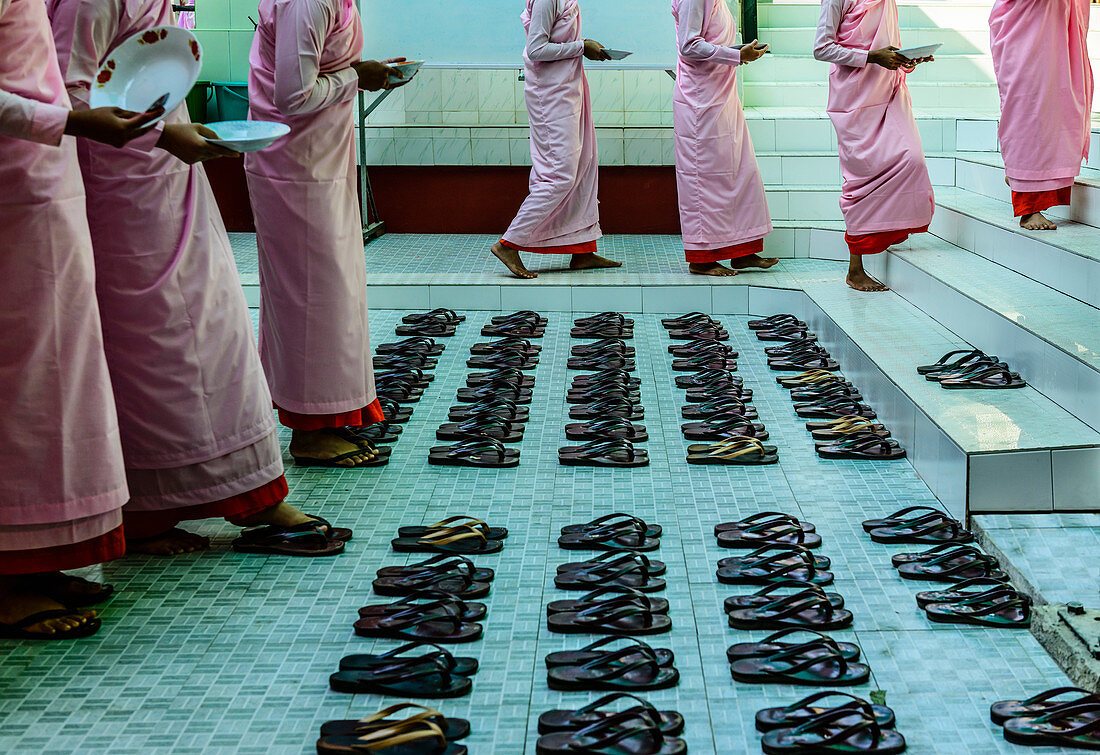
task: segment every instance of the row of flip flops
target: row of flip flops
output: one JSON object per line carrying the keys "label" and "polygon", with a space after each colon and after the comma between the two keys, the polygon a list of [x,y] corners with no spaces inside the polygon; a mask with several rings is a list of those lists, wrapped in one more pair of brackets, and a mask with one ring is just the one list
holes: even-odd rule
{"label": "row of flip flops", "polygon": [[1060,687],[1043,691],[1023,700],[1004,700],[992,704],[990,714],[992,722],[1001,727],[1006,740],[1015,744],[1034,747],[1049,746],[1076,749],[1100,750],[1100,693],[1075,687]]}
{"label": "row of flip flops", "polygon": [[570,405],[569,418],[579,420],[566,426],[566,438],[583,444],[560,447],[558,455],[560,465],[628,468],[643,467],[649,464],[648,452],[634,445],[648,440],[647,428],[634,422],[645,418],[640,396],[640,379],[635,376],[636,369],[635,348],[626,343],[633,338],[634,321],[619,312],[604,312],[576,319],[570,335],[575,339],[595,339],[591,342],[573,345],[566,368],[580,373],[573,380],[565,398]]}
{"label": "row of flip flops", "polygon": [[[862,684],[870,678],[870,667],[858,661],[862,652],[857,645],[837,641],[822,632],[850,627],[853,620],[852,612],[844,608],[843,596],[823,589],[834,582],[829,558],[813,553],[823,542],[814,525],[782,512],[760,512],[744,519],[715,525],[714,534],[721,547],[752,551],[745,556],[720,559],[716,575],[721,583],[758,586],[756,592],[731,596],[723,602],[730,627],[746,630],[767,629],[781,630],[760,642],[738,643],[727,650],[731,674],[736,681],[755,684],[768,683],[809,685],[830,687]],[[799,642],[787,639],[798,633]]]}
{"label": "row of flip flops", "polygon": [[482,335],[498,339],[473,345],[467,366],[477,371],[467,375],[466,386],[457,392],[458,405],[450,409],[448,422],[440,426],[435,435],[439,441],[457,441],[451,445],[431,447],[428,460],[431,465],[491,468],[509,468],[519,466],[520,450],[508,446],[522,440],[529,413],[535,379],[532,372],[538,364],[541,347],[533,344],[531,339],[544,336],[547,319],[535,311],[526,310],[492,317],[482,330]]}
{"label": "row of flip flops", "polygon": [[1014,588],[995,557],[981,551],[974,543],[974,535],[957,521],[938,509],[926,506],[912,506],[900,510],[885,518],[866,520],[862,528],[877,542],[891,544],[906,543],[932,545],[930,549],[920,552],[899,553],[892,556],[892,564],[903,579],[944,583],[948,586],[941,589],[918,592],[915,597],[917,605],[934,622],[1009,628],[1028,628],[1031,621],[1031,598]]}
{"label": "row of flip flops", "polygon": [[405,702],[389,706],[363,719],[326,721],[322,726],[316,746],[318,755],[345,755],[358,752],[399,753],[431,753],[435,755],[467,755],[468,747],[455,743],[466,738],[471,732],[470,721],[460,718],[450,718],[438,711],[412,702]]}
{"label": "row of flip flops", "polygon": [[816,452],[820,457],[830,459],[893,460],[905,458],[906,452],[883,424],[873,422],[877,415],[872,407],[864,403],[859,388],[838,374],[839,364],[819,342],[815,334],[809,331],[806,323],[788,313],[748,321],[748,326],[763,341],[784,341],[782,345],[765,347],[770,369],[781,371],[804,370],[794,377],[777,377],[777,383],[790,391],[796,415],[807,421],[806,427],[814,436]]}
{"label": "row of flip flops", "polygon": [[944,389],[1019,389],[1027,385],[1018,373],[1011,370],[1008,364],[997,357],[988,355],[978,349],[962,349],[949,352],[934,363],[917,367],[917,374],[924,375],[927,380],[938,382]]}
{"label": "row of flip flops", "polygon": [[360,609],[352,629],[360,636],[401,641],[403,645],[382,653],[350,655],[341,660],[339,671],[330,676],[330,688],[340,692],[434,699],[464,696],[470,693],[478,664],[474,658],[454,656],[441,645],[472,642],[481,639],[488,606],[476,600],[488,597],[495,574],[494,570],[476,566],[470,559],[453,553],[454,549],[476,550],[480,544],[482,552],[499,552],[508,533],[505,527],[493,527],[471,516],[453,516],[429,525],[400,527],[392,545],[397,552],[419,551],[435,554],[422,562],[379,568],[371,587],[379,596],[396,597],[397,601],[367,605]]}
{"label": "row of flip flops", "polygon": [[728,344],[729,334],[720,322],[700,311],[661,320],[674,342],[668,349],[674,359],[672,365],[674,372],[686,373],[675,376],[675,386],[686,391],[686,404],[680,413],[688,421],[680,427],[686,439],[706,442],[687,445],[687,463],[699,465],[756,465],[778,463],[778,448],[764,443],[770,437],[764,425],[758,422],[758,413],[751,403],[754,391],[745,388],[741,377],[736,375],[738,353]]}

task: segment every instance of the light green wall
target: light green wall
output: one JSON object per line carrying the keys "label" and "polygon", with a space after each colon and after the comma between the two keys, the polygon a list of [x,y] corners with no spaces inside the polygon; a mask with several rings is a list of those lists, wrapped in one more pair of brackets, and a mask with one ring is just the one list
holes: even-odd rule
{"label": "light green wall", "polygon": [[248,57],[254,33],[254,26],[249,16],[255,19],[257,15],[258,0],[196,0],[196,35],[203,46],[204,53],[202,79],[214,81],[246,81],[248,76]]}

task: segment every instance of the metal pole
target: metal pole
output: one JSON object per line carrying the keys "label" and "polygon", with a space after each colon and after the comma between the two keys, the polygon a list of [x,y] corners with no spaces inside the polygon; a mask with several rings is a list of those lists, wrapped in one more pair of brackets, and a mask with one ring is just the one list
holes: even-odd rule
{"label": "metal pole", "polygon": [[380,220],[367,168],[366,128],[368,116],[391,94],[393,90],[384,90],[367,106],[364,92],[359,92],[358,98],[359,114],[359,132],[358,139],[360,194],[359,200],[363,230],[363,240],[365,244],[385,234],[385,222]]}

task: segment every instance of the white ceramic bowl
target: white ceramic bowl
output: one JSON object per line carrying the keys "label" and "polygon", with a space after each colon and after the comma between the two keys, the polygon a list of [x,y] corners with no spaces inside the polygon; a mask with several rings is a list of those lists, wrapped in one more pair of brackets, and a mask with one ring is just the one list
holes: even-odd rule
{"label": "white ceramic bowl", "polygon": [[280,123],[248,120],[250,121],[227,121],[204,124],[218,135],[218,139],[208,138],[207,141],[241,153],[258,151],[270,146],[279,139],[290,133],[290,127]]}
{"label": "white ceramic bowl", "polygon": [[401,63],[389,64],[391,68],[395,69],[401,73],[401,81],[408,81],[416,74],[423,64],[423,61],[408,61]]}
{"label": "white ceramic bowl", "polygon": [[202,50],[197,38],[189,31],[171,25],[146,30],[127,39],[108,56],[91,87],[89,103],[92,108],[111,106],[135,112],[144,112],[166,93],[165,116],[182,103],[198,78],[201,67]]}

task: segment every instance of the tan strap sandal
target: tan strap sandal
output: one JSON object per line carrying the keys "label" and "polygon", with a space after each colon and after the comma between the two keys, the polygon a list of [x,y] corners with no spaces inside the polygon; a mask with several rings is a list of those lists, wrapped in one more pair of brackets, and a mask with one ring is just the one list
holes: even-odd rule
{"label": "tan strap sandal", "polygon": [[444,733],[436,724],[426,721],[410,719],[398,722],[391,726],[373,731],[359,738],[357,742],[352,745],[353,749],[371,752],[396,747],[400,745],[428,740],[434,740],[440,749],[444,748],[447,743]]}

